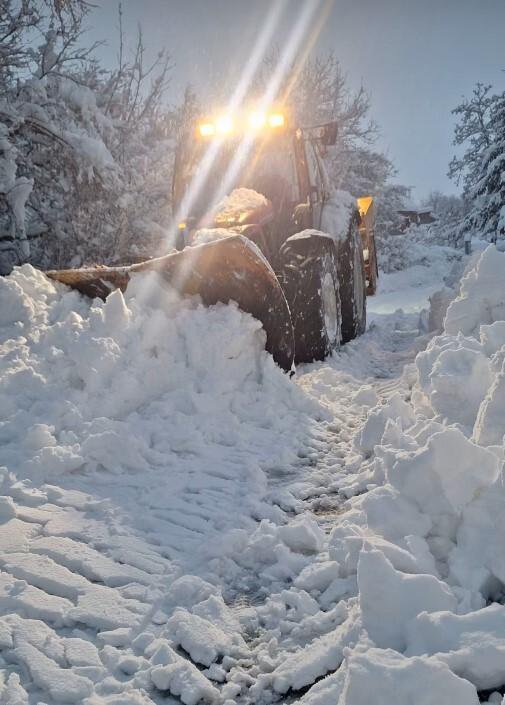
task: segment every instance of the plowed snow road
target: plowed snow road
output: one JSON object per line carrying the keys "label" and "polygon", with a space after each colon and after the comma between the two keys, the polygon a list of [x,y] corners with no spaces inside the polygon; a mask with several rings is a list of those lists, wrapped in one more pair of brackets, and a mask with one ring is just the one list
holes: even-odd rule
{"label": "plowed snow road", "polygon": [[[3,481],[0,509],[0,641],[4,704],[76,702],[91,705],[135,705],[174,702],[264,703],[297,699],[310,685],[339,665],[344,647],[357,638],[356,577],[342,577],[324,537],[347,515],[347,499],[368,489],[375,456],[356,440],[369,410],[384,401],[400,404],[409,397],[414,376],[410,364],[429,339],[419,327],[419,309],[428,305],[426,295],[442,284],[426,269],[422,288],[407,286],[404,275],[388,277],[388,291],[370,301],[369,330],[332,359],[300,370],[294,384],[278,371],[264,353],[256,323],[229,306],[208,310],[166,301],[164,315],[143,294],[140,284],[125,300],[114,294],[105,305],[91,306],[77,295],[55,287],[26,266],[2,288],[2,443]],[[224,335],[232,353],[223,356]]]}

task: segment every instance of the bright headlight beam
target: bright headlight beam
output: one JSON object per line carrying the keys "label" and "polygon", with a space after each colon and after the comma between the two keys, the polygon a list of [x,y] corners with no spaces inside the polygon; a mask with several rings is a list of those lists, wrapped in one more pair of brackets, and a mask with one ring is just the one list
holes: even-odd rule
{"label": "bright headlight beam", "polygon": [[231,133],[233,130],[233,121],[232,117],[228,115],[220,116],[216,121],[216,126],[218,133],[225,135]]}
{"label": "bright headlight beam", "polygon": [[319,13],[311,32],[307,36],[303,49],[300,53],[291,74],[290,80],[282,97],[282,103],[287,102],[290,94],[310,54],[316,43],[336,0],[324,0],[324,4]]}
{"label": "bright headlight beam", "polygon": [[248,120],[248,125],[250,128],[255,130],[263,128],[266,124],[266,116],[264,112],[254,112],[249,115]]}
{"label": "bright headlight beam", "polygon": [[277,113],[275,113],[268,116],[268,123],[270,127],[274,128],[283,127],[285,123],[285,119],[283,114]]}
{"label": "bright headlight beam", "polygon": [[[322,9],[322,0],[311,0],[303,4],[303,8],[291,32],[287,43],[282,53],[258,106],[258,112],[266,111],[276,98],[283,80],[288,72],[305,38],[312,48],[324,24],[320,15],[310,33],[308,30],[319,10],[322,16],[326,19],[328,9],[335,0],[326,0]],[[248,135],[241,143],[232,159],[228,169],[221,182],[220,188],[215,192],[211,202],[218,203],[226,196],[233,184],[243,164],[245,164],[253,144],[254,138]],[[301,56],[306,60],[308,56],[307,48],[302,46]]]}
{"label": "bright headlight beam", "polygon": [[198,129],[199,129],[200,136],[205,137],[209,137],[214,135],[215,133],[215,125],[212,123],[203,123],[201,124],[200,124]]}
{"label": "bright headlight beam", "polygon": [[[289,0],[274,0],[271,5],[270,12],[242,73],[242,76],[236,87],[228,106],[228,112],[233,114],[247,93],[257,70],[262,61],[278,27],[280,19],[288,5]],[[188,188],[176,213],[174,213],[166,244],[168,246],[173,246],[174,240],[175,225],[189,213],[193,204],[204,186],[208,175],[213,166],[221,144],[221,139],[212,140],[201,161],[196,175]]]}

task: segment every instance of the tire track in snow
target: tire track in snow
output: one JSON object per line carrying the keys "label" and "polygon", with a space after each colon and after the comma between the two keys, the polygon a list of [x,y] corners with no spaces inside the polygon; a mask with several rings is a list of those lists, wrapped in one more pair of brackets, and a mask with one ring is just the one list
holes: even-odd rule
{"label": "tire track in snow", "polygon": [[[366,471],[373,458],[364,460],[362,455],[353,446],[353,439],[365,422],[369,408],[398,394],[405,399],[410,396],[410,379],[404,374],[406,366],[412,363],[419,348],[426,344],[417,327],[418,315],[393,314],[380,317],[365,335],[349,344],[330,360],[304,367],[297,381],[301,387],[326,403],[331,417],[322,422],[306,456],[311,461],[295,468],[295,479],[285,476],[286,485],[298,500],[291,518],[306,511],[312,513],[321,529],[328,535],[345,514],[347,499],[345,488],[350,486],[361,472]],[[301,589],[309,590],[310,580],[297,582],[287,580],[283,585],[273,579],[270,593],[263,587],[263,593],[235,595],[231,604],[251,633],[249,644],[253,652],[251,663],[245,668],[238,668],[237,679],[242,678],[243,689],[240,702],[248,705],[273,702],[291,703],[299,699],[307,688],[328,672],[338,667],[343,646],[354,634],[352,613],[339,614],[339,599],[353,595],[356,587],[341,580],[340,592],[319,598],[319,604],[305,592],[304,608],[297,612],[296,603]],[[368,390],[369,405],[355,404],[354,397],[364,387]],[[327,554],[320,557],[324,570],[331,571]],[[320,625],[312,624],[302,610],[306,609]],[[348,626],[339,631],[340,619]],[[273,481],[276,488],[279,484],[277,476]],[[276,620],[272,615],[285,614]]]}

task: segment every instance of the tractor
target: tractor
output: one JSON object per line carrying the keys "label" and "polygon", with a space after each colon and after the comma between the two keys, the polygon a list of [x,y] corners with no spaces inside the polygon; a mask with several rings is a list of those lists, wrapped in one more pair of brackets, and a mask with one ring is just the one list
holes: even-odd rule
{"label": "tractor", "polygon": [[364,332],[366,325],[366,296],[375,292],[377,273],[373,228],[373,200],[369,196],[355,201],[348,193],[332,189],[325,166],[325,157],[337,140],[337,124],[332,122],[307,128],[291,125],[283,112],[256,110],[236,116],[224,115],[197,121],[180,138],[176,151],[172,189],[175,252],[127,266],[50,271],[48,275],[89,295],[105,297],[113,287],[125,288],[132,274],[154,270],[184,295],[199,295],[205,305],[232,301],[261,321],[266,333],[266,348],[283,369],[290,372],[295,364],[320,360]]}

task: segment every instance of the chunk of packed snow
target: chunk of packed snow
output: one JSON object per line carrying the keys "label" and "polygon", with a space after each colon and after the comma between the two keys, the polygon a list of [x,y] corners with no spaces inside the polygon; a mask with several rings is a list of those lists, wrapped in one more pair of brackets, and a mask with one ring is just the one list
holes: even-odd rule
{"label": "chunk of packed snow", "polygon": [[460,293],[458,297],[449,305],[444,324],[447,333],[455,335],[459,332],[468,335],[478,336],[480,325],[489,324],[499,320],[505,320],[505,280],[503,276],[505,265],[505,253],[499,252],[494,245],[490,245],[481,255],[474,269],[470,270],[462,279]]}
{"label": "chunk of packed snow", "polygon": [[166,625],[165,633],[174,644],[179,645],[190,655],[193,661],[208,667],[221,656],[228,655],[239,655],[241,647],[245,648],[245,644],[239,634],[231,635],[226,633],[218,627],[205,619],[184,609],[177,609]]}
{"label": "chunk of packed snow", "polygon": [[[341,566],[341,572],[345,577],[357,573],[361,552],[367,549],[377,549],[383,553],[396,569],[408,573],[426,572],[426,567],[430,573],[435,571],[433,561],[428,567],[427,562],[422,560],[419,555],[414,555],[410,551],[375,534],[367,528],[352,524],[347,520],[333,528],[328,545],[329,556],[339,562]],[[414,537],[418,543],[423,541],[422,537]],[[407,541],[402,542],[407,546]]]}
{"label": "chunk of packed snow", "polygon": [[457,422],[469,427],[473,427],[481,403],[491,383],[492,375],[489,359],[481,352],[463,347],[458,349],[443,350],[435,361],[430,376],[431,390],[430,401],[434,411],[450,422]]}
{"label": "chunk of packed snow", "polygon": [[391,650],[357,648],[353,650],[347,649],[345,663],[337,674],[321,681],[316,685],[299,701],[300,705],[367,705],[372,702],[376,705],[445,705],[478,705],[479,701],[475,687],[467,681],[451,672],[446,664],[434,659],[416,657],[407,658]]}
{"label": "chunk of packed snow", "polygon": [[363,385],[354,395],[352,400],[355,404],[363,406],[370,408],[375,406],[378,404],[379,400],[376,390],[372,387],[368,385]]}
{"label": "chunk of packed snow", "polygon": [[497,445],[503,445],[505,433],[505,359],[500,370],[495,376],[479,408],[473,431],[473,440],[477,443],[484,446]]}
{"label": "chunk of packed snow", "polygon": [[317,679],[338,668],[343,658],[344,651],[346,646],[356,643],[361,629],[361,624],[358,612],[354,609],[346,621],[328,634],[316,639],[308,645],[290,655],[269,675],[268,680],[272,682],[274,691],[278,693],[286,693],[289,689],[298,690],[312,683]]}
{"label": "chunk of packed snow", "polygon": [[412,407],[401,398],[400,394],[396,393],[386,404],[373,408],[369,413],[366,421],[355,440],[355,444],[358,449],[365,453],[371,453],[375,445],[380,444],[388,419],[399,420],[402,428],[406,428],[414,422],[415,418]]}
{"label": "chunk of packed snow", "polygon": [[295,520],[283,526],[278,529],[278,536],[289,548],[295,552],[306,553],[315,553],[321,550],[325,542],[325,534],[314,519],[307,515],[302,515]]}
{"label": "chunk of packed snow", "polygon": [[478,690],[486,690],[503,686],[504,682],[505,634],[505,606],[494,604],[479,610],[460,616],[449,612],[442,612],[431,614],[423,613],[419,615],[407,626],[407,655],[434,655],[440,660],[446,663],[453,672],[473,683]]}
{"label": "chunk of packed snow", "polygon": [[226,238],[236,234],[230,230],[222,228],[203,228],[196,230],[192,237],[191,244],[193,246],[205,244]]}
{"label": "chunk of packed snow", "polygon": [[456,547],[448,558],[452,576],[460,585],[469,589],[482,591],[486,598],[493,594],[500,595],[505,584],[505,557],[503,549],[505,538],[505,516],[503,510],[505,499],[505,490],[501,474],[496,483],[483,491],[477,498],[466,507],[457,531]]}
{"label": "chunk of packed snow", "polygon": [[486,354],[490,357],[500,350],[505,344],[505,320],[498,320],[489,325],[480,325],[480,339]]}
{"label": "chunk of packed snow", "polygon": [[368,551],[361,551],[358,567],[358,577],[359,597],[362,614],[363,625],[369,636],[377,646],[403,651],[406,647],[406,624],[422,611],[433,612],[442,610],[455,611],[457,604],[457,600],[446,584],[431,575],[409,575],[396,570],[384,554],[376,550]]}
{"label": "chunk of packed snow", "polygon": [[1,693],[2,705],[28,705],[28,694],[25,689],[21,685],[19,675],[16,673],[10,673],[7,677],[6,683],[3,685],[3,689]]}
{"label": "chunk of packed snow", "polygon": [[[428,534],[432,526],[432,522],[429,516],[425,513],[411,500],[403,496],[400,492],[389,485],[375,488],[353,500],[351,509],[346,515],[348,521],[367,528],[374,533],[396,543],[402,540],[405,536],[412,535],[424,537]],[[340,527],[336,527],[333,531],[338,531]]]}
{"label": "chunk of packed snow", "polygon": [[416,503],[421,510],[433,515],[460,512],[475,497],[476,493],[492,483],[497,478],[499,470],[499,459],[490,452],[467,439],[462,432],[454,428],[449,428],[433,435],[425,446],[417,451],[401,456],[387,472],[387,477],[391,484],[407,498]]}
{"label": "chunk of packed snow", "polygon": [[57,663],[29,643],[25,643],[15,648],[14,655],[28,670],[35,684],[40,688],[48,692],[56,702],[67,703],[81,702],[93,692],[93,684],[90,679],[76,674],[67,668],[61,668]]}
{"label": "chunk of packed snow", "polygon": [[181,657],[165,642],[152,657],[153,666],[150,671],[150,678],[154,686],[161,691],[167,691],[174,696],[178,696],[185,705],[197,705],[200,701],[204,703],[213,703],[219,700],[219,692],[203,674],[192,664]]}
{"label": "chunk of packed snow", "polygon": [[340,567],[336,561],[322,561],[324,562],[310,564],[304,568],[294,582],[295,586],[309,592],[316,590],[322,592],[329,586],[331,582],[339,577]]}

